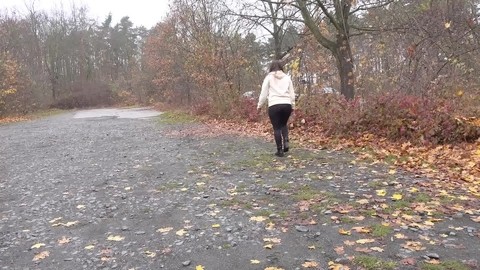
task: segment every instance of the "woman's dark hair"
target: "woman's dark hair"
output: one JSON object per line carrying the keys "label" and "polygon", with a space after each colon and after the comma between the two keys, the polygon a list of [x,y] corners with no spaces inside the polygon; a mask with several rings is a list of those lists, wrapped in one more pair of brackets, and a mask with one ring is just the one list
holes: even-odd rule
{"label": "woman's dark hair", "polygon": [[283,64],[281,60],[274,60],[270,65],[269,72],[280,71],[284,71],[283,66]]}

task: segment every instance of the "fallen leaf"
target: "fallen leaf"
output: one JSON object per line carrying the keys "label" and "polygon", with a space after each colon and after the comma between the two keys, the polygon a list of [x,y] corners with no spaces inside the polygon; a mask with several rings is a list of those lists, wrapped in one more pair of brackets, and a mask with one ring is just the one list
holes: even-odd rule
{"label": "fallen leaf", "polygon": [[58,240],[58,244],[61,245],[63,245],[69,243],[71,240],[71,238],[66,238],[68,237],[64,236],[62,238]]}
{"label": "fallen leaf", "polygon": [[219,228],[222,226],[219,224],[214,224],[213,223],[212,228]]}
{"label": "fallen leaf", "polygon": [[263,241],[267,243],[270,242],[270,243],[279,244],[281,243],[281,239],[277,238],[264,238]]}
{"label": "fallen leaf", "polygon": [[364,234],[372,232],[371,231],[371,229],[364,227],[353,227],[352,230],[356,231],[358,233],[364,233]]}
{"label": "fallen leaf", "polygon": [[161,228],[156,231],[159,232],[163,234],[166,234],[173,230],[173,227],[164,227],[166,228]]}
{"label": "fallen leaf", "polygon": [[205,270],[203,266],[201,265],[197,265],[195,269],[198,270]]}
{"label": "fallen leaf", "polygon": [[336,263],[332,262],[334,261],[329,261],[328,264],[329,270],[350,270],[350,268],[349,267],[342,264]]}
{"label": "fallen leaf", "polygon": [[408,237],[403,234],[399,233],[398,233],[394,235],[396,237],[394,238],[401,239],[407,239]]}
{"label": "fallen leaf", "polygon": [[401,263],[404,265],[416,265],[417,262],[416,261],[414,258],[406,258],[402,260],[401,259]]}
{"label": "fallen leaf", "polygon": [[155,252],[148,251],[146,251],[143,253],[147,256],[145,257],[153,258],[157,255],[156,254]]}
{"label": "fallen leaf", "polygon": [[272,267],[269,267],[265,268],[265,270],[285,270],[282,268]]}
{"label": "fallen leaf", "polygon": [[379,190],[376,190],[376,194],[379,196],[386,196],[387,192],[383,189]]}
{"label": "fallen leaf", "polygon": [[122,241],[126,238],[125,237],[119,236],[108,236],[107,240],[110,241],[115,241],[117,242]]}
{"label": "fallen leaf", "polygon": [[351,235],[351,231],[349,229],[348,231],[342,228],[339,229],[339,234],[344,235]]}
{"label": "fallen leaf", "polygon": [[43,247],[46,245],[43,243],[39,243],[32,245],[31,249],[37,249],[41,247]]}
{"label": "fallen leaf", "polygon": [[86,250],[92,250],[96,247],[93,245],[89,245],[84,248]]}
{"label": "fallen leaf", "polygon": [[434,265],[439,265],[440,263],[440,261],[436,259],[432,259],[428,260],[425,260],[426,263]]}
{"label": "fallen leaf", "polygon": [[87,207],[84,205],[79,205],[75,208],[80,209],[84,209]]}
{"label": "fallen leaf", "polygon": [[59,218],[55,218],[49,221],[49,223],[54,223],[62,219],[62,217],[57,217]]}
{"label": "fallen leaf", "polygon": [[397,193],[392,196],[392,200],[397,201],[402,199],[403,198],[402,194],[399,194]]}
{"label": "fallen leaf", "polygon": [[353,241],[347,240],[343,242],[345,243],[344,244],[348,246],[354,246],[356,243]]}
{"label": "fallen leaf", "polygon": [[262,222],[266,220],[267,220],[267,218],[263,216],[254,216],[256,217],[252,217],[251,216],[250,221]]}
{"label": "fallen leaf", "polygon": [[314,261],[309,261],[304,263],[301,265],[305,268],[314,268],[318,267],[318,263]]}
{"label": "fallen leaf", "polygon": [[250,260],[251,264],[260,264],[260,261],[258,260]]}
{"label": "fallen leaf", "polygon": [[339,246],[334,248],[335,252],[339,255],[343,255],[345,252],[344,248],[343,246]]}
{"label": "fallen leaf", "polygon": [[372,252],[369,248],[365,247],[359,247],[355,248],[355,251],[365,253],[370,253]]}
{"label": "fallen leaf", "polygon": [[385,251],[384,250],[383,248],[377,247],[371,247],[370,249],[374,251],[381,252]]}
{"label": "fallen leaf", "polygon": [[471,220],[475,222],[480,223],[480,216],[476,216],[478,217],[472,217]]}
{"label": "fallen leaf", "polygon": [[273,249],[273,244],[268,244],[264,245],[264,248],[269,249]]}
{"label": "fallen leaf", "polygon": [[316,246],[314,245],[310,246],[308,246],[308,249],[311,250],[315,250],[316,248]]}
{"label": "fallen leaf", "polygon": [[180,236],[184,236],[187,232],[186,230],[182,229],[180,231],[179,229],[176,233],[176,235]]}
{"label": "fallen leaf", "polygon": [[371,243],[375,242],[375,239],[360,239],[356,241],[356,243],[361,244]]}
{"label": "fallen leaf", "polygon": [[405,247],[403,248],[413,251],[418,251],[425,250],[426,248],[422,246],[422,242],[408,241],[401,247]]}
{"label": "fallen leaf", "polygon": [[446,29],[449,29],[451,26],[451,21],[445,22],[445,25],[444,25]]}
{"label": "fallen leaf", "polygon": [[37,261],[42,260],[49,256],[50,255],[49,251],[43,251],[39,253],[34,256],[33,261]]}
{"label": "fallen leaf", "polygon": [[367,199],[360,199],[362,200],[357,200],[356,202],[361,205],[365,205],[369,203],[369,200]]}
{"label": "fallen leaf", "polygon": [[129,191],[133,188],[130,187],[125,187],[125,191]]}

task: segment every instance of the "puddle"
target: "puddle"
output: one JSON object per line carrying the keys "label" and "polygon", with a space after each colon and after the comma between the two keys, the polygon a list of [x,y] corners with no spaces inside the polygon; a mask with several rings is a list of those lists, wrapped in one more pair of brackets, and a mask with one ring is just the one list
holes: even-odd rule
{"label": "puddle", "polygon": [[90,118],[112,117],[116,118],[139,119],[143,119],[157,116],[163,113],[150,108],[132,108],[124,109],[118,108],[120,109],[111,108],[113,109],[99,109],[85,110],[76,112],[73,118],[79,119]]}

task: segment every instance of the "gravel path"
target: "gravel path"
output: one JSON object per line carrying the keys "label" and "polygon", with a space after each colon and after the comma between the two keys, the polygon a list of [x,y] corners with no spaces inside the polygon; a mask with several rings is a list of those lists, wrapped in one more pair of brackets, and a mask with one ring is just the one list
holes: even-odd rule
{"label": "gravel path", "polygon": [[[370,212],[386,203],[399,203],[376,197],[376,190],[383,189],[390,194],[414,186],[420,187],[425,180],[399,171],[392,177],[391,169],[385,166],[363,164],[347,153],[296,149],[286,158],[277,159],[272,156],[273,143],[258,139],[223,136],[212,138],[174,137],[169,135],[172,129],[179,131],[188,127],[183,125],[161,125],[156,117],[124,118],[117,114],[91,118],[88,112],[79,118],[72,112],[39,120],[0,126],[0,269],[203,269],[290,269],[329,269],[333,262],[357,269],[362,262],[353,263],[351,256],[363,255],[396,263],[396,269],[418,269],[422,261],[440,258],[440,262],[454,260],[476,267],[480,252],[478,224],[471,219],[480,214],[477,203],[437,222],[434,227],[413,226],[407,223],[387,226],[385,233],[363,234],[355,231],[354,227],[377,228],[386,218]],[[394,209],[412,217],[416,224],[427,224],[429,216],[407,211],[404,205]],[[355,242],[361,239],[373,239],[371,243]],[[338,233],[344,228],[348,233]]]}

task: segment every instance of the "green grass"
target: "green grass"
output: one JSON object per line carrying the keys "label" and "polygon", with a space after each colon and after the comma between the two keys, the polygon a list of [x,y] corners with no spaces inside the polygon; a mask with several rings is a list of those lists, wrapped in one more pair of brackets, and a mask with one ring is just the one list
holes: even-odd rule
{"label": "green grass", "polygon": [[425,193],[419,193],[415,194],[412,194],[413,197],[411,199],[412,202],[426,203],[431,201],[432,198],[427,194]]}
{"label": "green grass", "polygon": [[258,210],[260,211],[255,212],[255,216],[261,216],[268,217],[273,214],[273,211],[268,209],[261,209],[263,210]]}
{"label": "green grass", "polygon": [[185,112],[177,111],[170,111],[162,114],[158,117],[158,122],[161,124],[185,124],[192,123],[197,121],[196,118],[189,114]]}
{"label": "green grass", "polygon": [[376,224],[372,226],[372,236],[379,238],[383,238],[387,236],[393,232],[393,230],[391,227],[382,225],[383,224]]}
{"label": "green grass", "polygon": [[420,269],[423,270],[470,270],[471,268],[467,266],[460,262],[456,261],[444,261],[437,265],[429,264],[426,263],[422,264]]}
{"label": "green grass", "polygon": [[306,201],[314,199],[317,196],[318,192],[319,191],[314,190],[311,186],[307,185],[299,188],[297,192],[294,196],[294,198],[298,201]]}
{"label": "green grass", "polygon": [[354,259],[354,264],[362,267],[366,270],[391,270],[395,269],[397,263],[389,261],[384,261],[378,258],[370,256],[359,256]]}

